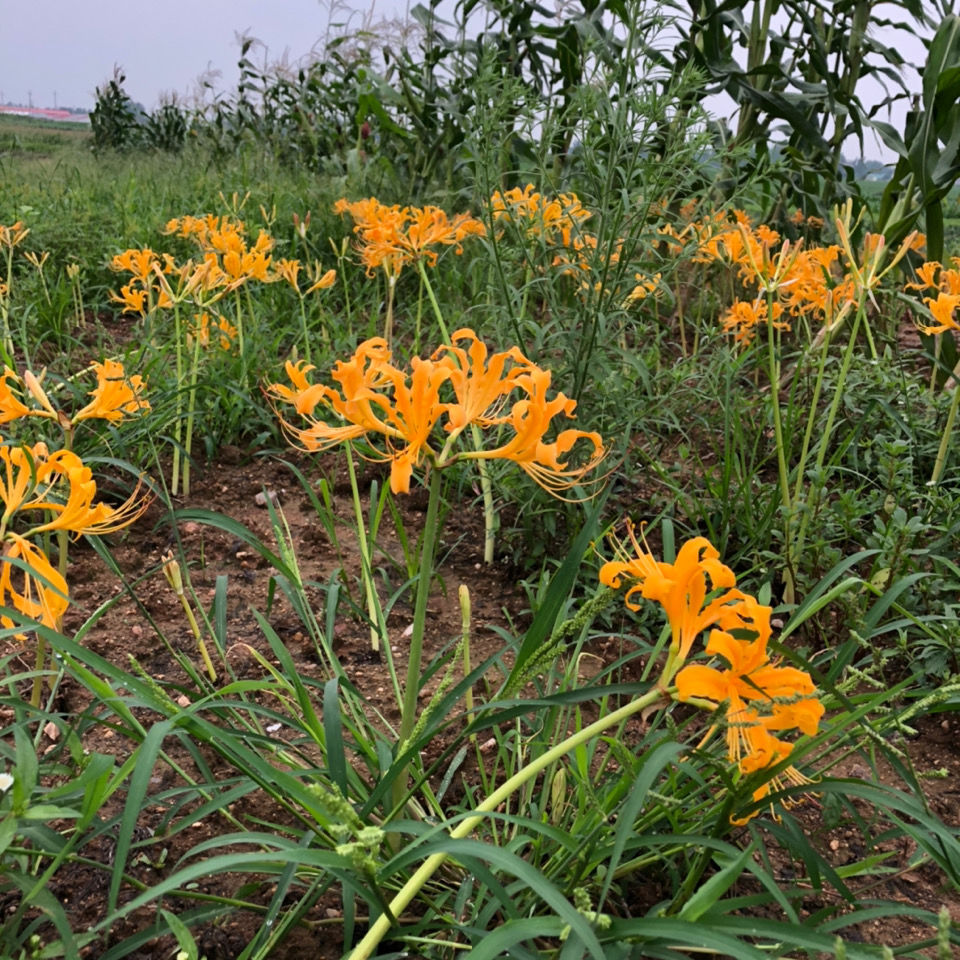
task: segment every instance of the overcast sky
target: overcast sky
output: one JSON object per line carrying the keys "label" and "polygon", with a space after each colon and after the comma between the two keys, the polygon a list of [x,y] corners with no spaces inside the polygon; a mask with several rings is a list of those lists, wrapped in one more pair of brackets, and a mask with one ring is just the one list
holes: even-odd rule
{"label": "overcast sky", "polygon": [[[335,0],[333,13],[325,0],[156,0],[152,3],[133,3],[123,0],[0,0],[0,102],[92,109],[95,89],[111,77],[115,63],[126,75],[125,89],[132,99],[153,110],[162,94],[192,95],[201,74],[218,71],[217,89],[232,91],[238,79],[239,35],[250,34],[267,46],[271,60],[299,61],[323,41],[332,24],[348,22],[354,30],[387,17],[405,16],[409,0]],[[898,33],[892,40],[907,59],[922,62],[925,54],[922,43]],[[881,156],[878,146],[867,144],[868,157]],[[892,121],[899,130],[902,126],[902,114]],[[725,106],[718,103],[713,112],[724,112]]]}
{"label": "overcast sky", "polygon": [[[111,77],[115,63],[125,69],[127,94],[151,110],[163,92],[191,93],[196,77],[211,69],[222,72],[221,86],[231,90],[237,80],[238,34],[248,33],[265,43],[273,60],[287,53],[293,61],[309,53],[315,43],[326,35],[331,20],[343,22],[352,16],[349,8],[330,13],[328,5],[317,0],[155,0],[149,4],[115,0],[0,0],[0,101],[37,105],[93,108],[95,88]],[[375,0],[376,16],[406,11],[405,0]],[[351,6],[368,14],[371,4],[353,0]],[[364,16],[355,12],[351,22],[359,28]]]}

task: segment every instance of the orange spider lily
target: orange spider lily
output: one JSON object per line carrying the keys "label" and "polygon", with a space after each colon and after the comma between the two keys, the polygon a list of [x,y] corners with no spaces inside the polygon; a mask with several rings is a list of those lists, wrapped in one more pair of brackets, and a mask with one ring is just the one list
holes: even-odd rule
{"label": "orange spider lily", "polygon": [[659,272],[652,277],[647,277],[641,273],[635,273],[635,280],[638,281],[626,298],[623,305],[626,306],[637,301],[646,299],[649,295],[654,293],[658,288],[661,280],[662,274]]}
{"label": "orange spider lily", "polygon": [[148,294],[147,290],[141,289],[136,289],[130,284],[121,286],[120,294],[112,293],[110,299],[114,302],[122,304],[124,313],[138,313],[142,316],[147,312],[148,302]]}
{"label": "orange spider lily", "polygon": [[[31,448],[0,445],[0,495],[4,508],[0,523],[0,539],[4,544],[0,567],[0,606],[11,605],[26,616],[50,627],[57,628],[68,605],[66,580],[51,564],[45,553],[29,539],[37,534],[56,530],[77,534],[100,535],[120,529],[136,519],[146,509],[147,501],[139,496],[139,486],[122,506],[114,508],[104,503],[94,503],[96,484],[90,471],[77,455],[68,450],[57,450],[52,455],[42,443]],[[33,525],[25,535],[9,529],[13,517],[27,511],[44,511],[54,516],[48,521]],[[9,617],[0,616],[0,623],[7,628],[14,625]],[[56,492],[65,484],[67,488],[64,500]]]}
{"label": "orange spider lily", "polygon": [[22,242],[30,232],[30,228],[25,228],[22,221],[18,221],[7,227],[0,224],[0,246],[5,247],[11,250]]}
{"label": "orange spider lily", "polygon": [[770,714],[774,729],[798,727],[805,733],[815,734],[824,711],[821,703],[813,697],[815,687],[808,673],[796,668],[779,666],[769,662],[766,638],[761,635],[749,641],[740,640],[724,630],[712,630],[705,651],[709,656],[721,656],[730,666],[723,670],[702,664],[687,664],[676,676],[677,695],[682,702],[697,699],[710,701],[716,706],[727,702],[733,712],[740,712],[751,701],[756,710],[760,705]]}
{"label": "orange spider lily", "polygon": [[45,444],[40,443],[31,447],[10,446],[6,444],[0,445],[0,460],[2,467],[0,474],[0,499],[5,507],[0,520],[0,533],[5,531],[10,519],[27,504],[38,483],[38,464],[42,464],[47,458],[48,454]]}
{"label": "orange spider lily", "polygon": [[298,275],[301,268],[300,260],[294,259],[278,258],[274,264],[274,268],[279,278],[290,284],[299,293]]}
{"label": "orange spider lily", "polygon": [[[30,541],[18,535],[8,534],[0,561],[0,606],[11,606],[27,617],[47,627],[56,628],[70,603],[67,597],[68,588],[65,579],[52,565],[44,553]],[[7,628],[15,627],[14,621],[4,614],[0,619],[0,624]],[[26,639],[24,634],[16,634],[22,642]],[[9,561],[20,561],[21,565]]]}
{"label": "orange spider lily", "polygon": [[131,273],[135,280],[148,286],[153,277],[155,266],[160,266],[160,261],[158,255],[148,247],[143,249],[129,249],[113,257],[110,266],[116,272],[125,271]]}
{"label": "orange spider lily", "polygon": [[415,358],[409,375],[389,364],[389,353],[383,353],[384,343],[379,337],[360,346],[352,361],[338,363],[331,377],[341,385],[342,393],[324,387],[322,398],[347,424],[337,427],[318,420],[305,430],[287,429],[311,452],[326,449],[343,441],[366,435],[383,435],[388,446],[382,457],[391,463],[391,488],[394,493],[408,493],[414,466],[420,463],[425,454],[435,454],[428,444],[429,436],[443,411],[439,394],[447,372],[435,362]]}
{"label": "orange spider lily", "polygon": [[303,360],[295,362],[287,361],[285,365],[287,376],[293,384],[292,388],[280,383],[273,384],[266,388],[267,395],[294,405],[296,412],[302,416],[311,416],[317,404],[326,398],[329,388],[319,384],[311,384],[307,378],[307,374],[316,367]]}
{"label": "orange spider lily", "polygon": [[14,393],[8,383],[8,379],[20,380],[17,374],[6,366],[0,380],[0,423],[7,423],[32,414],[31,408],[27,407]]}
{"label": "orange spider lily", "polygon": [[513,188],[504,192],[497,191],[491,196],[492,219],[518,223],[524,227],[528,236],[546,235],[567,228],[575,228],[591,217],[591,213],[583,207],[576,194],[561,194],[555,198],[548,198],[537,192],[532,183],[523,188]]}
{"label": "orange spider lily", "polygon": [[304,292],[304,297],[319,290],[327,289],[333,286],[336,281],[337,271],[331,268],[321,275],[320,272],[320,263],[317,262],[314,268],[309,271],[312,278],[316,278],[312,284]]}
{"label": "orange spider lily", "polygon": [[453,246],[458,254],[462,251],[462,241],[470,235],[483,236],[486,231],[482,222],[465,213],[458,214],[451,220],[444,210],[435,206],[411,207],[387,206],[372,197],[352,203],[343,198],[334,205],[334,212],[341,214],[349,212],[355,223],[354,232],[358,234],[361,257],[370,275],[381,266],[390,277],[396,277],[405,265],[422,259],[430,266],[435,266],[438,258],[437,246]]}
{"label": "orange spider lily", "polygon": [[201,347],[208,348],[215,337],[219,334],[219,345],[222,350],[226,351],[230,349],[237,334],[237,329],[226,318],[218,317],[214,322],[206,311],[194,315],[195,324],[188,335],[188,344],[191,342],[189,337],[196,337]]}
{"label": "orange spider lily", "polygon": [[487,347],[472,330],[465,328],[454,331],[452,338],[453,344],[468,340],[470,344],[466,350],[456,346],[445,346],[438,349],[433,357],[443,357],[439,362],[448,370],[448,377],[456,397],[456,402],[443,405],[448,420],[445,429],[451,432],[459,432],[472,422],[483,428],[504,422],[506,418],[500,414],[506,397],[518,386],[518,377],[533,366],[517,347],[489,356]]}
{"label": "orange spider lily", "polygon": [[[750,303],[738,300],[731,306],[722,319],[722,325],[724,332],[736,331],[735,338],[737,342],[746,344],[752,341],[757,327],[768,322],[771,313],[765,300],[760,300]],[[790,330],[789,322],[779,320],[783,313],[783,308],[781,304],[774,302],[772,313],[772,327],[779,330]]]}
{"label": "orange spider lily", "polygon": [[[292,388],[277,383],[267,388],[268,395],[292,404],[311,424],[303,430],[284,423],[289,434],[309,451],[324,450],[342,441],[366,436],[373,444],[378,435],[385,439],[385,448],[374,454],[391,463],[391,489],[395,492],[409,492],[413,469],[426,460],[440,470],[458,459],[512,459],[551,494],[574,485],[605,456],[599,435],[575,430],[562,431],[552,443],[543,440],[554,416],[560,413],[571,415],[575,403],[560,394],[550,401],[546,397],[551,375],[526,360],[517,348],[491,356],[472,330],[457,330],[454,341],[470,341],[469,350],[454,346],[440,348],[431,359],[414,358],[409,373],[394,366],[384,339],[376,338],[363,342],[349,361],[338,361],[330,375],[340,390],[309,383],[305,376],[313,367],[287,363]],[[512,427],[516,435],[498,448],[452,452],[453,443],[466,426],[473,424],[479,428]],[[593,445],[593,453],[585,467],[571,467],[562,460],[582,437]],[[312,415],[321,404],[339,416],[342,424],[334,426]],[[442,420],[446,438],[440,450],[430,442],[435,429]],[[513,401],[509,413],[500,413],[516,390],[523,396]],[[453,392],[454,403],[444,398],[447,391]]]}
{"label": "orange spider lily", "polygon": [[940,262],[936,261],[924,262],[920,267],[916,268],[915,272],[920,282],[917,283],[911,282],[906,283],[904,289],[913,289],[917,290],[932,289],[940,289],[941,284],[937,276],[942,268]]}
{"label": "orange spider lily", "polygon": [[[602,566],[599,575],[600,582],[617,590],[626,580],[630,585],[624,599],[629,609],[638,610],[640,605],[632,599],[636,594],[660,604],[665,610],[672,632],[668,664],[663,683],[668,685],[674,673],[687,658],[697,636],[708,627],[729,622],[738,615],[734,607],[747,596],[735,588],[736,578],[732,571],[719,560],[719,552],[703,537],[692,538],[682,546],[674,563],[658,561],[647,551],[641,548],[631,526],[629,533],[636,556],[623,561],[609,561]],[[724,591],[708,600],[708,596],[717,591]]]}
{"label": "orange spider lily", "polygon": [[94,399],[72,417],[72,424],[85,419],[97,418],[115,422],[122,420],[125,415],[131,415],[150,410],[150,403],[143,397],[144,383],[140,375],[126,376],[122,363],[107,358],[103,363],[93,362],[92,367],[96,374],[98,381],[96,388],[90,394]]}
{"label": "orange spider lily", "polygon": [[[672,642],[658,687],[670,697],[669,685],[675,676],[675,699],[715,711],[724,706],[728,758],[745,775],[774,768],[790,755],[793,745],[776,737],[772,733],[796,728],[807,735],[815,735],[824,712],[808,672],[770,662],[767,647],[771,634],[771,608],[734,588],[735,576],[719,559],[717,551],[703,538],[695,538],[683,544],[673,565],[655,560],[649,552],[641,549],[631,527],[630,537],[637,556],[603,564],[599,581],[616,589],[625,580],[635,580],[624,601],[632,610],[638,607],[630,598],[637,593],[664,606],[672,632]],[[729,664],[725,670],[699,663],[683,665],[697,634],[713,625],[706,647],[707,656],[719,656]],[[794,784],[806,784],[810,781],[791,766],[768,777],[752,794],[756,802],[769,794],[772,785],[782,786],[784,778]],[[715,722],[704,738],[705,743],[721,725]],[[625,554],[623,547],[617,544],[618,553]]]}
{"label": "orange spider lily", "polygon": [[[796,728],[808,735],[815,735],[824,712],[823,704],[814,696],[815,687],[808,673],[792,667],[783,667],[769,662],[766,648],[767,638],[762,634],[749,641],[741,640],[722,630],[713,630],[706,647],[707,654],[721,656],[730,666],[724,671],[702,664],[687,665],[676,675],[677,698],[686,702],[704,702],[711,710],[726,706],[726,735],[728,758],[746,775],[774,767],[791,754],[792,744],[774,737],[771,732]],[[772,786],[783,787],[783,777],[797,785],[811,782],[790,765],[781,773],[770,777],[753,792],[753,799],[757,801],[768,795]],[[749,818],[733,819],[734,824],[744,824]],[[715,730],[715,725],[707,734],[706,741]]]}
{"label": "orange spider lily", "polygon": [[[114,508],[103,502],[93,503],[98,488],[91,472],[77,455],[67,450],[60,450],[51,454],[42,464],[36,475],[46,486],[43,492],[23,505],[21,509],[43,509],[55,513],[54,518],[31,529],[30,535],[50,530],[64,530],[76,534],[99,535],[114,532],[130,524],[146,510],[149,500],[140,496],[140,484],[120,507]],[[62,480],[68,483],[66,503],[43,499],[57,482]]]}
{"label": "orange spider lily", "polygon": [[38,417],[57,420],[63,430],[70,430],[83,420],[97,418],[116,422],[128,415],[150,410],[150,405],[143,395],[145,387],[142,377],[138,375],[127,377],[120,361],[108,359],[102,363],[94,362],[91,366],[97,376],[98,382],[96,388],[88,394],[94,399],[72,417],[54,407],[42,385],[45,370],[38,376],[28,370],[24,371],[22,382],[39,407],[29,407],[16,397],[7,381],[20,379],[16,373],[7,367],[0,379],[0,423],[8,422],[24,417]]}
{"label": "orange spider lily", "polygon": [[954,313],[960,302],[960,294],[941,293],[935,298],[925,297],[924,301],[927,305],[936,323],[930,325],[918,323],[918,327],[923,334],[938,334],[951,330],[960,329],[960,325],[954,318]]}
{"label": "orange spider lily", "polygon": [[[577,403],[560,392],[551,400],[547,399],[551,373],[531,364],[517,379],[517,385],[527,395],[513,403],[510,412],[503,420],[516,431],[514,437],[495,449],[467,451],[460,455],[466,459],[508,459],[514,461],[540,486],[555,497],[579,484],[605,459],[606,451],[599,433],[570,429],[561,431],[552,443],[544,440],[554,417],[561,414],[571,418]],[[564,458],[581,439],[593,447],[584,464],[572,468]]]}

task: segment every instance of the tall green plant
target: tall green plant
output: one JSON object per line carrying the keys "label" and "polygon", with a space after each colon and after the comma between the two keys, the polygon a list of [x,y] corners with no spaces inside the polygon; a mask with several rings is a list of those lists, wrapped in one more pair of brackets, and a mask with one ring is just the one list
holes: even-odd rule
{"label": "tall green plant", "polygon": [[[710,0],[689,0],[689,19],[675,53],[675,65],[693,64],[703,73],[706,93],[726,92],[738,105],[737,127],[726,136],[734,146],[748,146],[756,163],[767,163],[777,147],[781,163],[772,170],[776,188],[768,196],[766,217],[785,213],[788,204],[825,214],[833,204],[859,192],[851,172],[842,168],[842,146],[850,136],[856,137],[862,148],[865,131],[878,111],[911,94],[903,70],[905,63],[895,43],[884,42],[882,29],[908,31],[905,22],[881,16],[878,0],[862,0],[825,9],[808,0],[740,0],[728,5]],[[868,110],[861,97],[862,81],[870,77],[893,88],[880,103]],[[917,0],[906,0],[898,6],[918,28],[928,24],[928,14]],[[729,168],[728,173],[736,178],[740,172]]]}
{"label": "tall green plant", "polygon": [[887,145],[894,150],[898,159],[892,178],[884,191],[878,222],[881,229],[893,240],[902,239],[922,215],[927,238],[926,257],[930,260],[942,261],[944,250],[944,228],[943,201],[960,177],[960,17],[952,14],[943,19],[929,45],[927,61],[923,69],[921,102],[908,113],[902,139],[889,124],[875,124]]}

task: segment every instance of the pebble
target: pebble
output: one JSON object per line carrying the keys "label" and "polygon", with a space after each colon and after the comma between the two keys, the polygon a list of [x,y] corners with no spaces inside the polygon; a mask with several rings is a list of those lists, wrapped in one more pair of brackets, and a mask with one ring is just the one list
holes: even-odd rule
{"label": "pebble", "polygon": [[277,505],[279,501],[279,497],[277,491],[269,490],[266,494],[262,491],[257,493],[254,499],[256,506],[265,508],[267,506],[268,498],[273,505]]}

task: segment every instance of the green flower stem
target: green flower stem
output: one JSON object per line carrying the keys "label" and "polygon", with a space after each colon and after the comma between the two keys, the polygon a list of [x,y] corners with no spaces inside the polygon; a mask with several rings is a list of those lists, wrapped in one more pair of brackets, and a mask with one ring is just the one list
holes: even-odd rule
{"label": "green flower stem", "polygon": [[[960,383],[955,382],[952,393],[952,400],[931,478],[929,482],[929,486],[935,486],[939,483],[945,465],[948,447],[960,400]],[[958,362],[953,371],[952,377],[956,382],[960,377],[960,362]]]}
{"label": "green flower stem", "polygon": [[418,289],[417,306],[415,325],[414,342],[413,351],[414,355],[419,355],[421,340],[424,288],[424,272],[421,266],[420,275],[420,281]]}
{"label": "green flower stem", "polygon": [[[411,637],[409,642],[407,672],[403,696],[401,720],[397,749],[398,753],[403,753],[416,724],[418,699],[422,669],[422,653],[426,619],[427,603],[432,579],[438,520],[441,480],[440,470],[434,469],[430,472],[428,508],[424,524]],[[407,767],[403,767],[393,784],[392,799],[395,808],[401,804],[407,787]]]}
{"label": "green flower stem", "polygon": [[163,571],[170,586],[178,597],[198,645],[198,648],[211,681],[216,682],[217,674],[204,641],[203,636],[186,595],[179,563],[173,559],[171,554],[170,560],[164,560]]}
{"label": "green flower stem", "polygon": [[[35,666],[38,673],[33,680],[30,704],[37,709],[40,705],[43,678],[38,674],[45,668],[46,652],[46,640],[38,630]],[[65,583],[68,565],[69,534],[67,530],[57,529],[58,571]],[[73,447],[74,427],[72,423],[64,429],[63,450],[72,451]],[[54,625],[55,630],[62,633],[63,623],[62,613]],[[44,552],[49,555],[49,544],[47,540],[49,532],[44,534]],[[52,653],[50,667],[54,666]]]}
{"label": "green flower stem", "polygon": [[358,543],[362,562],[362,576],[367,604],[368,615],[371,624],[370,628],[371,648],[377,652],[380,646],[379,621],[378,611],[379,605],[375,590],[369,546],[357,482],[352,452],[352,444],[346,443],[348,473],[350,481],[357,528]]}
{"label": "green flower stem", "polygon": [[[545,769],[562,758],[571,751],[656,702],[664,695],[660,687],[655,687],[642,696],[570,736],[523,767],[492,793],[477,807],[475,813],[462,820],[448,835],[453,840],[466,838],[485,819],[484,814],[492,812]],[[389,913],[398,918],[445,860],[445,852],[429,856],[396,895],[389,905]],[[371,924],[369,931],[349,956],[348,960],[367,960],[390,929],[391,921],[385,912]]]}
{"label": "green flower stem", "polygon": [[937,375],[940,361],[940,357],[942,338],[942,334],[934,334],[934,355],[933,362],[931,366],[931,371],[929,388],[931,396],[935,395]]}
{"label": "green flower stem", "polygon": [[[832,432],[843,394],[843,389],[852,361],[859,326],[866,308],[862,298],[857,306],[850,334],[850,338],[845,351],[826,422],[821,438],[816,460],[816,471],[818,476],[823,467]],[[802,551],[809,520],[813,512],[809,502],[802,518],[795,545],[795,555],[799,556]]]}
{"label": "green flower stem", "polygon": [[773,319],[774,296],[771,289],[767,295],[768,368],[770,385],[777,457],[781,502],[786,515],[789,514],[791,498],[783,435],[779,397],[779,364],[777,360]]}
{"label": "green flower stem", "polygon": [[386,341],[388,348],[392,349],[393,333],[393,314],[396,279],[395,275],[385,271],[387,292],[386,316],[384,323],[384,340]]}
{"label": "green flower stem", "polygon": [[2,335],[3,359],[6,365],[12,367],[14,366],[14,350],[9,321],[9,307],[13,285],[12,265],[13,261],[13,245],[7,247],[6,256],[6,294],[0,298],[0,306],[2,314]]}
{"label": "green flower stem", "polygon": [[200,339],[198,330],[194,338],[194,348],[191,365],[184,444],[185,448],[185,455],[182,468],[182,475],[183,481],[182,490],[184,497],[189,496],[192,443],[195,415],[198,373],[200,358]]}
{"label": "green flower stem", "polygon": [[84,330],[86,326],[83,302],[83,296],[78,275],[71,278],[71,289],[75,312],[75,319],[77,327]]}
{"label": "green flower stem", "polygon": [[300,305],[301,323],[304,342],[304,355],[308,365],[312,362],[311,357],[310,340],[306,315],[305,298],[300,294],[298,289],[298,293]]}
{"label": "green flower stem", "polygon": [[792,602],[794,575],[790,533],[791,521],[791,496],[782,425],[779,394],[780,386],[779,363],[777,357],[774,325],[774,293],[772,288],[767,290],[767,333],[768,375],[770,387],[781,503],[784,519],[784,555],[785,579],[788,586],[786,600]]}
{"label": "green flower stem", "polygon": [[[480,482],[484,515],[484,564],[492,564],[494,559],[496,534],[496,513],[494,503],[492,486],[486,461],[481,458],[476,460]],[[445,345],[453,345],[437,300],[422,260],[417,260],[418,266],[423,286],[428,296]],[[470,426],[474,447],[477,452],[482,451],[482,439],[479,428],[473,422]]]}
{"label": "green flower stem", "polygon": [[[523,287],[523,293],[518,317],[515,324],[519,333],[519,328],[518,324],[524,320],[526,316],[530,287],[532,280],[532,269],[528,261],[525,261],[525,267]],[[518,336],[518,346],[521,342]]]}
{"label": "green flower stem", "polygon": [[810,444],[817,415],[819,400],[822,387],[826,360],[832,339],[830,331],[825,332],[819,358],[816,378],[813,393],[809,407],[809,412],[801,449],[800,457],[797,465],[793,496],[793,502],[796,503],[799,499],[802,491],[806,462],[809,455]]}
{"label": "green flower stem", "polygon": [[405,744],[414,728],[422,665],[422,650],[426,619],[427,602],[433,574],[433,565],[437,533],[440,492],[442,478],[439,470],[434,469],[430,471],[428,508],[424,524],[412,630],[409,647],[409,655],[399,737],[400,749],[404,749]]}
{"label": "green flower stem", "polygon": [[[786,561],[799,555],[801,543],[794,544],[793,534],[795,522],[796,506],[800,501],[813,430],[817,417],[826,361],[832,337],[829,329],[825,329],[823,341],[820,352],[814,389],[809,408],[800,455],[796,468],[796,473],[790,511],[788,511],[785,526],[784,552]],[[786,562],[786,577],[784,597],[787,603],[795,602],[795,576],[790,562]]]}
{"label": "green flower stem", "polygon": [[246,340],[244,330],[244,310],[242,304],[242,298],[245,293],[247,310],[252,320],[256,315],[249,283],[244,282],[241,287],[237,287],[235,291],[235,310],[238,352],[240,363],[240,388],[246,390],[248,385],[248,360],[246,350]]}
{"label": "green flower stem", "polygon": [[173,309],[174,315],[175,337],[175,364],[176,368],[175,393],[175,411],[173,436],[174,442],[171,483],[170,491],[172,496],[177,496],[179,490],[182,426],[181,422],[182,406],[182,399],[181,388],[184,376],[183,363],[183,345],[181,333],[180,304],[178,300],[175,300]]}
{"label": "green flower stem", "polygon": [[[471,601],[469,589],[465,584],[460,584],[458,594],[461,612],[462,643],[463,647],[463,676],[465,680],[471,672],[470,642],[471,632]],[[467,714],[472,715],[474,708],[473,686],[466,688],[464,699]],[[469,736],[474,749],[478,749],[477,733],[473,733]]]}
{"label": "green flower stem", "polygon": [[37,630],[37,636],[35,666],[36,674],[33,679],[31,691],[30,703],[32,707],[39,708],[42,694],[43,679],[42,672],[44,668],[46,660],[46,640]]}
{"label": "green flower stem", "polygon": [[347,335],[350,341],[353,341],[351,302],[350,299],[350,285],[346,281],[346,273],[344,265],[346,262],[346,253],[348,241],[345,238],[340,248],[337,248],[331,238],[330,242],[337,260],[338,266],[338,277],[343,277],[342,287],[344,295],[344,309]]}
{"label": "green flower stem", "polygon": [[429,299],[443,339],[444,343],[450,345],[452,342],[436,297],[426,271],[425,265],[422,259],[418,259],[417,262],[420,277]]}

